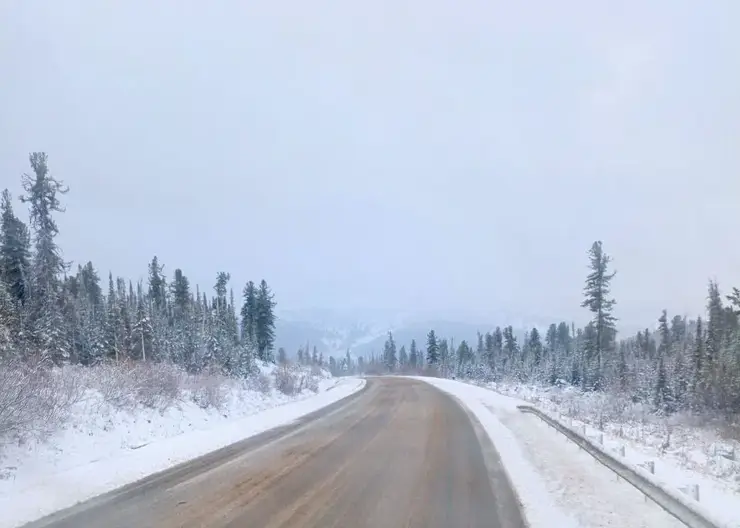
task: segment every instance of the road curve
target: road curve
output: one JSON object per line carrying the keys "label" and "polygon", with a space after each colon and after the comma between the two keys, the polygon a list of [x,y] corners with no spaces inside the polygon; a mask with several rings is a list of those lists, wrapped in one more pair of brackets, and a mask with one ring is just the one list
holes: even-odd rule
{"label": "road curve", "polygon": [[424,382],[399,378],[372,378],[364,391],[327,410],[297,424],[269,432],[29,524],[25,528],[145,528],[208,527],[221,528],[397,528],[525,528],[518,501],[509,484],[496,453],[477,421],[450,397]]}

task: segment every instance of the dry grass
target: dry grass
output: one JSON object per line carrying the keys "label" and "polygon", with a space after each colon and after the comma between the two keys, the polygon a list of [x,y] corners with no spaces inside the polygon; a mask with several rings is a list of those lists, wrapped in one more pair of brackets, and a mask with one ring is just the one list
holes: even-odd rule
{"label": "dry grass", "polygon": [[[41,440],[64,426],[72,413],[74,405],[82,400],[103,403],[114,408],[133,411],[141,406],[162,412],[189,399],[202,408],[222,410],[226,407],[232,389],[241,383],[244,389],[270,395],[273,389],[273,383],[269,376],[259,372],[243,381],[229,378],[217,372],[203,372],[193,376],[172,363],[138,362],[104,363],[94,367],[68,366],[57,368],[38,362],[5,359],[0,362],[0,445],[9,442],[21,442],[32,438]],[[274,387],[283,394],[294,396],[306,389],[318,392],[318,377],[294,366],[286,365],[276,368],[274,374]]]}
{"label": "dry grass", "polygon": [[32,361],[5,360],[0,363],[0,441],[7,439],[21,441],[27,438],[43,438],[61,426],[67,418],[72,405],[83,397],[84,390],[81,378],[76,372],[50,369],[40,362]]}

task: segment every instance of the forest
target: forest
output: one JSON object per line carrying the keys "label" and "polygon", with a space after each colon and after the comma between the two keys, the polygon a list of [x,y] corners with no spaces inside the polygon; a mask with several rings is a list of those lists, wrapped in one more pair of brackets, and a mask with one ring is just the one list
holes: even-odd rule
{"label": "forest", "polygon": [[[212,294],[193,288],[183,270],[177,267],[168,279],[156,255],[149,263],[147,280],[134,282],[109,273],[105,282],[91,261],[72,270],[55,241],[58,234],[56,215],[64,213],[63,196],[70,190],[49,172],[47,154],[38,151],[29,155],[31,172],[21,177],[21,193],[15,201],[9,189],[2,191],[0,238],[0,356],[6,385],[17,380],[13,368],[46,368],[71,364],[89,367],[101,364],[143,362],[174,365],[189,373],[212,372],[241,379],[251,376],[257,360],[287,364],[290,357],[282,348],[275,353],[275,298],[266,280],[245,283],[238,306],[228,272],[216,272]],[[591,321],[581,329],[569,321],[555,321],[545,329],[531,328],[523,336],[510,326],[496,327],[478,334],[477,343],[455,342],[454,336],[440,336],[431,328],[424,343],[397,344],[390,332],[382,352],[368,357],[353,357],[350,350],[343,358],[328,357],[328,366],[335,375],[411,373],[487,381],[506,380],[547,385],[571,385],[586,390],[628,395],[635,401],[649,402],[657,412],[666,413],[682,410],[736,414],[740,409],[740,291],[736,288],[723,297],[716,282],[708,283],[706,314],[691,320],[664,310],[652,325],[632,336],[620,336],[617,332],[616,301],[609,292],[615,276],[601,241],[595,241],[588,252],[590,271],[584,282],[582,308],[591,312]],[[322,367],[325,358],[316,349],[297,352],[297,363]],[[28,206],[28,224],[16,211],[17,202]]]}
{"label": "forest", "polygon": [[156,255],[148,265],[148,281],[133,282],[109,273],[105,284],[91,261],[70,271],[56,242],[58,231],[55,215],[64,212],[62,198],[70,189],[50,174],[46,153],[35,152],[30,155],[32,173],[23,175],[21,202],[29,206],[30,228],[15,212],[12,193],[7,189],[3,190],[0,250],[0,352],[3,358],[40,361],[51,365],[76,364],[91,366],[107,361],[169,361],[194,373],[213,367],[229,375],[246,376],[253,370],[255,359],[272,362],[275,336],[274,296],[264,279],[255,285],[251,280],[243,287],[239,315],[229,273],[217,272],[211,296],[196,286],[194,291],[182,269],[176,267],[169,282]]}
{"label": "forest", "polygon": [[[216,272],[212,293],[192,287],[183,269],[174,268],[168,281],[163,265],[155,255],[148,265],[146,280],[133,281],[108,273],[106,282],[91,261],[75,267],[66,262],[57,241],[57,216],[65,212],[63,200],[70,189],[50,173],[47,154],[34,151],[29,158],[31,171],[21,176],[21,192],[15,199],[9,188],[2,191],[0,231],[0,442],[50,435],[69,420],[74,407],[92,390],[113,407],[132,411],[140,406],[165,410],[190,397],[201,408],[223,408],[234,383],[265,394],[275,389],[286,394],[296,394],[307,388],[317,389],[314,375],[285,368],[275,372],[272,381],[259,366],[275,363],[275,297],[265,280],[246,282],[237,301],[227,271]],[[18,204],[27,206],[28,222],[23,221]]]}
{"label": "forest", "polygon": [[331,365],[336,374],[372,374],[393,373],[430,375],[488,382],[503,381],[544,385],[574,386],[586,391],[599,391],[621,396],[629,395],[631,401],[650,404],[656,413],[667,414],[684,411],[735,416],[740,410],[740,291],[735,287],[729,295],[722,296],[717,282],[709,281],[705,315],[692,319],[662,311],[655,324],[633,335],[621,337],[617,334],[616,300],[610,296],[610,286],[616,275],[610,268],[611,257],[604,251],[602,241],[595,241],[588,252],[590,272],[585,279],[582,307],[591,313],[591,321],[581,329],[568,321],[553,322],[547,329],[530,328],[521,339],[510,325],[477,334],[477,343],[455,342],[454,336],[440,336],[431,328],[424,343],[397,344],[389,332],[382,354],[353,358],[349,351],[342,360]]}

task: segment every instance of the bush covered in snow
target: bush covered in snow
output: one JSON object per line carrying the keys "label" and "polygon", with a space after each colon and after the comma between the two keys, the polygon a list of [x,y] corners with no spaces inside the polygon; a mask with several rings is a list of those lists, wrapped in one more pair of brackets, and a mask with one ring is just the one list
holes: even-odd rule
{"label": "bush covered in snow", "polygon": [[40,440],[68,425],[72,408],[81,401],[88,407],[135,412],[141,408],[163,413],[169,409],[192,402],[201,408],[222,411],[226,408],[232,394],[248,392],[270,395],[274,390],[291,397],[307,390],[318,392],[318,380],[330,376],[326,371],[288,364],[279,367],[268,363],[261,364],[249,377],[241,379],[227,376],[216,370],[193,374],[169,362],[126,361],[105,363],[92,367],[73,365],[58,368],[27,361],[5,360],[0,363],[0,447],[10,442],[21,443],[31,439]]}
{"label": "bush covered in snow", "polygon": [[313,367],[306,369],[296,365],[284,364],[274,369],[273,374],[275,381],[275,386],[277,390],[286,395],[293,395],[301,392],[304,390],[309,390],[315,393],[319,390],[318,383],[321,378],[328,376],[323,370]]}
{"label": "bush covered in snow", "polygon": [[63,424],[72,405],[83,397],[84,387],[77,372],[73,369],[49,369],[37,362],[7,359],[0,363],[0,443],[9,440],[23,440],[29,437],[42,438]]}

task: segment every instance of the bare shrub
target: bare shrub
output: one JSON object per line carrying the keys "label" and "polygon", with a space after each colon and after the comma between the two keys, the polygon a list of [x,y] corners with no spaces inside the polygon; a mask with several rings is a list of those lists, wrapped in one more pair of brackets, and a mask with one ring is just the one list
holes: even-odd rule
{"label": "bare shrub", "polygon": [[28,438],[43,438],[62,425],[68,417],[72,406],[82,398],[83,392],[79,371],[75,369],[51,369],[39,361],[4,360],[0,364],[0,440],[12,440],[22,441]]}
{"label": "bare shrub", "polygon": [[256,374],[249,377],[245,380],[245,388],[248,390],[260,392],[262,394],[266,395],[271,393],[272,389],[270,378],[262,372]]}
{"label": "bare shrub", "polygon": [[191,385],[190,390],[192,400],[200,407],[204,409],[213,408],[221,411],[225,408],[227,401],[227,389],[230,381],[224,377],[219,375],[201,375],[196,377],[192,377],[190,381]]}
{"label": "bare shrub", "polygon": [[163,410],[168,408],[181,398],[182,392],[183,372],[174,365],[167,363],[151,363],[139,362],[134,370],[134,389],[138,402],[147,407]]}
{"label": "bare shrub", "polygon": [[100,365],[91,369],[91,380],[90,387],[98,390],[106,402],[119,409],[133,409],[139,404],[162,411],[175,404],[182,396],[185,373],[175,365],[168,363],[138,362],[122,362],[117,364]]}
{"label": "bare shrub", "polygon": [[282,393],[288,395],[294,395],[300,392],[301,389],[299,385],[297,376],[286,366],[277,368],[274,372],[275,384],[276,389]]}
{"label": "bare shrub", "polygon": [[305,376],[303,387],[315,393],[319,393],[319,386],[318,381],[319,381],[317,377],[311,374]]}

